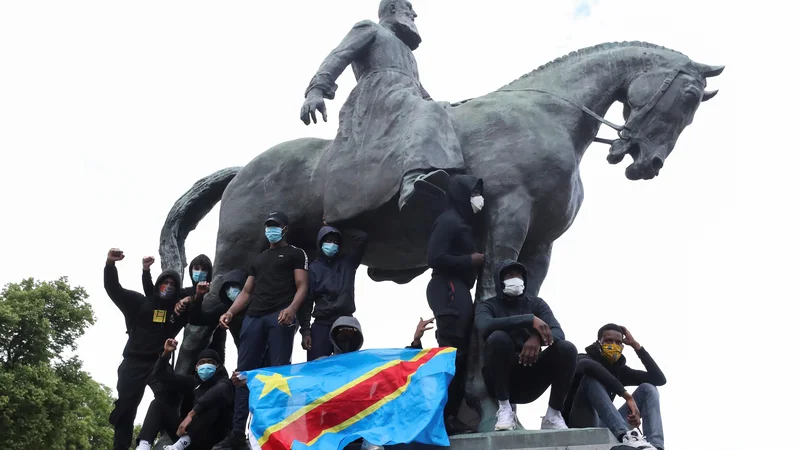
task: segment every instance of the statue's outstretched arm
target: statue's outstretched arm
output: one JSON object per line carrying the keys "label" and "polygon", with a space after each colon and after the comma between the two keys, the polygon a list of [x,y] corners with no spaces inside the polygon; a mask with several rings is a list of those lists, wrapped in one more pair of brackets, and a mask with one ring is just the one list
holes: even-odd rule
{"label": "statue's outstretched arm", "polygon": [[371,21],[366,20],[356,24],[337,47],[327,56],[312,79],[305,93],[306,98],[312,90],[318,91],[324,99],[334,99],[337,86],[336,81],[341,74],[375,39],[378,25]]}

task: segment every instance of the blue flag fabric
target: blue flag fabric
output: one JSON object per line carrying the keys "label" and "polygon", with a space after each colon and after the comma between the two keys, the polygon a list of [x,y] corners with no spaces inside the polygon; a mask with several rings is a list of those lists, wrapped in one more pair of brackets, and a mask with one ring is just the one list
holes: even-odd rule
{"label": "blue flag fabric", "polygon": [[255,370],[244,373],[250,393],[249,403],[252,416],[250,429],[262,450],[341,450],[349,443],[361,437],[373,444],[388,445],[413,442],[443,446],[450,446],[443,422],[443,409],[447,399],[447,389],[455,371],[455,348],[368,350],[338,355],[308,363]]}

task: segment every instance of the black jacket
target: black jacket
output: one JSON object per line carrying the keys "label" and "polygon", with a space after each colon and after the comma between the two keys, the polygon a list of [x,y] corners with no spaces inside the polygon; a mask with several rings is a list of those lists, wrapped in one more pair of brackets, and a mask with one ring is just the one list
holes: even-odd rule
{"label": "black jacket", "polygon": [[[104,286],[108,295],[121,311],[125,318],[127,332],[129,336],[123,353],[123,357],[157,358],[163,348],[164,342],[169,338],[174,338],[186,324],[190,314],[185,314],[178,316],[174,314],[174,306],[181,296],[177,291],[170,299],[161,299],[154,288],[154,294],[146,296],[134,291],[123,289],[120,284],[117,269],[114,265],[106,264],[104,271]],[[167,277],[173,277],[179,284],[180,278],[179,273],[168,270],[159,275],[154,286],[158,286]]]}
{"label": "black jacket", "polygon": [[459,280],[471,289],[474,285],[477,275],[476,268],[473,266],[471,256],[477,249],[473,228],[476,215],[473,211],[470,201],[472,192],[477,188],[482,189],[482,180],[476,177],[468,175],[456,175],[451,180],[448,192],[449,206],[435,221],[428,243],[427,254],[427,264],[433,270],[432,277],[441,276]]}
{"label": "black jacket", "polygon": [[[191,269],[197,265],[209,268],[206,281],[211,282],[213,274],[212,262],[208,256],[201,254],[194,258],[189,265],[189,278],[192,284],[190,287],[181,288],[180,293],[180,298],[188,297],[192,297],[194,296],[197,284],[191,276]],[[153,295],[154,287],[150,270],[143,270],[142,279],[143,291],[146,296]]]}
{"label": "black jacket", "polygon": [[[153,370],[153,380],[166,386],[175,394],[180,394],[184,396],[193,396],[193,409],[198,415],[213,407],[219,407],[224,412],[223,416],[230,415],[233,407],[234,387],[224,366],[220,365],[213,376],[204,382],[195,376],[176,374],[169,362],[168,358],[159,357]],[[220,422],[226,424],[230,421],[223,417]]]}
{"label": "black jacket", "polygon": [[524,265],[516,261],[506,260],[499,264],[495,272],[495,284],[497,295],[476,305],[475,326],[485,340],[493,331],[502,330],[508,332],[511,336],[517,351],[521,350],[525,342],[536,332],[533,327],[534,316],[548,324],[552,332],[554,341],[565,340],[565,336],[558,321],[545,301],[540,298],[528,295],[524,292],[518,297],[510,297],[503,294],[504,285],[501,274],[512,268],[521,270],[523,274],[523,279],[527,281],[527,271]]}
{"label": "black jacket", "polygon": [[190,325],[205,326],[217,325],[221,315],[227,312],[235,299],[230,299],[227,294],[227,288],[232,284],[238,284],[243,290],[248,274],[243,270],[235,269],[226,273],[223,277],[217,295],[219,302],[210,309],[203,309],[203,303],[192,303],[189,318]]}
{"label": "black jacket", "polygon": [[626,359],[623,355],[613,364],[604,357],[601,351],[599,343],[596,342],[586,348],[586,354],[578,354],[576,369],[565,403],[564,418],[568,421],[575,395],[584,376],[590,376],[604,385],[612,401],[618,395],[623,395],[625,391],[625,386],[637,386],[645,383],[649,383],[655,386],[662,386],[667,383],[665,376],[661,370],[646,350],[642,347],[636,352],[645,367],[645,371],[633,369],[626,365]]}
{"label": "black jacket", "polygon": [[318,256],[309,266],[309,293],[298,315],[301,334],[305,335],[310,333],[310,319],[313,315],[314,319],[333,322],[339,317],[352,315],[356,309],[354,298],[354,289],[356,272],[362,261],[367,245],[367,234],[359,230],[347,230],[346,235],[349,239],[349,247],[346,252],[341,252],[330,259],[321,250],[322,241],[325,236],[332,233],[338,234],[341,240],[342,234],[337,228],[326,226],[320,229],[317,239]]}

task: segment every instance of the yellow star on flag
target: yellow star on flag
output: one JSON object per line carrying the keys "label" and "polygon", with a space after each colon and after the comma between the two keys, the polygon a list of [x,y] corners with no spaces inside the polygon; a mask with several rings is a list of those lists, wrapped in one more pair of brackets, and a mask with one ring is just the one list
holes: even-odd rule
{"label": "yellow star on flag", "polygon": [[291,396],[288,380],[297,377],[284,377],[278,373],[274,373],[268,376],[260,374],[256,375],[256,379],[264,383],[264,385],[261,393],[259,399],[265,396],[274,389],[278,389],[288,395]]}

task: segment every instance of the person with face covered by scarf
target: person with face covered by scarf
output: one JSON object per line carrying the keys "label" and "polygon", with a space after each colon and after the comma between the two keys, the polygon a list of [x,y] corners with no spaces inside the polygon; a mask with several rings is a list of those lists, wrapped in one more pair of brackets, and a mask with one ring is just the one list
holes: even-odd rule
{"label": "person with face covered by scarf", "polygon": [[[664,438],[659,399],[657,387],[666,384],[665,376],[648,352],[639,344],[625,327],[611,323],[599,328],[596,342],[586,348],[586,353],[578,355],[576,371],[566,402],[565,416],[571,428],[598,427],[606,426],[625,446],[641,449],[664,449]],[[629,368],[622,353],[625,345],[632,347],[644,366],[645,371]],[[613,402],[617,395],[623,397],[626,403],[618,411]],[[639,386],[632,394],[626,391],[625,386]],[[643,423],[644,436],[636,429]]]}
{"label": "person with face covered by scarf", "polygon": [[175,337],[186,324],[191,314],[176,314],[176,305],[179,300],[180,276],[177,272],[166,270],[157,277],[153,291],[150,295],[144,295],[121,287],[115,263],[124,259],[125,255],[121,250],[114,248],[108,251],[104,273],[104,286],[107,294],[124,315],[128,338],[123,354],[123,360],[118,369],[118,378],[117,387],[118,399],[108,421],[115,427],[113,450],[127,450],[131,444],[135,415],[145,389],[148,384],[153,366],[158,358],[165,340]]}
{"label": "person with face covered by scarf", "polygon": [[[344,235],[337,228],[326,225],[319,230],[317,241],[319,254],[316,260],[309,265],[309,295],[298,315],[303,348],[307,351],[307,361],[312,361],[323,356],[328,356],[334,353],[334,349],[329,338],[333,323],[341,317],[350,316],[355,312],[355,275],[366,250],[367,234],[359,230],[347,230]],[[339,247],[344,244],[343,236],[348,236],[349,245],[346,252]],[[312,315],[315,320],[310,324]]]}
{"label": "person with face covered by scarf", "polygon": [[498,265],[495,275],[496,296],[478,304],[476,308],[475,326],[485,340],[483,375],[489,392],[495,396],[498,402],[496,430],[511,430],[516,427],[517,421],[511,405],[531,403],[540,397],[547,388],[551,388],[547,411],[542,420],[541,429],[567,429],[562,413],[565,399],[575,368],[577,351],[574,345],[566,340],[560,325],[547,303],[540,298],[526,294],[527,271],[524,265],[515,261],[507,260]]}
{"label": "person with face covered by scarf", "polygon": [[150,450],[157,432],[161,429],[166,430],[174,444],[165,447],[165,450],[184,450],[188,448],[199,450],[209,450],[227,435],[231,420],[234,388],[220,357],[214,350],[206,349],[199,353],[194,375],[183,375],[175,373],[168,360],[179,344],[173,339],[168,339],[164,344],[164,350],[153,368],[153,379],[192,400],[192,407],[182,420],[177,409],[172,405],[155,401],[150,406],[142,428],[136,450]]}
{"label": "person with face covered by scarf", "polygon": [[436,336],[440,347],[456,347],[456,373],[449,386],[448,400],[444,413],[448,435],[473,431],[456,418],[464,396],[464,388],[466,372],[466,359],[473,322],[473,304],[470,291],[475,283],[478,271],[484,265],[484,254],[478,253],[474,229],[480,212],[484,206],[482,179],[468,175],[455,175],[451,180],[447,195],[449,204],[447,209],[436,219],[428,242],[427,262],[432,271],[432,276],[426,291],[428,303],[438,324]]}

